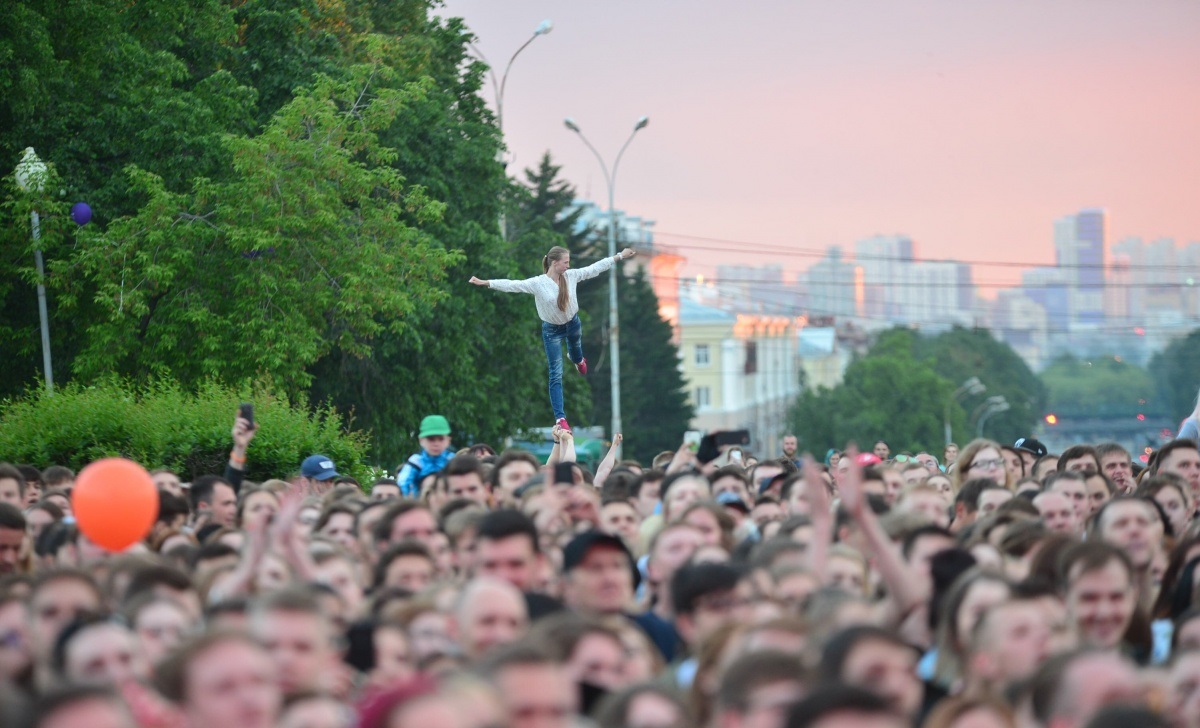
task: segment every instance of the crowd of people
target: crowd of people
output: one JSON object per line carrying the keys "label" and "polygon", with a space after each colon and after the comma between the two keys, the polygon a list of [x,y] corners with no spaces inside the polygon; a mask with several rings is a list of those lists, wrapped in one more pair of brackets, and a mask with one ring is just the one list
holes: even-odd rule
{"label": "crowd of people", "polygon": [[1161,446],[1144,467],[1117,443],[1079,444],[1054,455],[1032,437],[1007,445],[984,439],[937,453],[893,453],[886,442],[827,453],[821,462],[799,454],[796,437],[784,436],[782,453],[755,455],[712,434],[643,463],[617,459],[621,435],[593,474],[576,463],[572,432],[558,427],[548,463],[523,450],[452,446],[451,422],[434,414],[420,422],[420,448],[392,477],[360,484],[319,453],[301,460],[296,471],[258,484],[245,480],[257,426],[237,415],[226,472],[184,479],[167,469],[151,471],[160,496],[158,520],[143,542],[119,554],[92,544],[71,515],[73,472],[57,465],[0,465],[0,725],[40,728],[710,728],[950,728],[1200,726],[1200,529],[1192,523],[1200,500],[1200,452],[1194,439],[1176,439]]}

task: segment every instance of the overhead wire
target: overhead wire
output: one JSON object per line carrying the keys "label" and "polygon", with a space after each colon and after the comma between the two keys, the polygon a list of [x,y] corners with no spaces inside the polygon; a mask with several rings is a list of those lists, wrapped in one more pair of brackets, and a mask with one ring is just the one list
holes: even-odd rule
{"label": "overhead wire", "polygon": [[[957,325],[980,326],[980,319],[992,313],[986,308],[977,306],[965,308],[954,304],[942,306],[934,304],[922,304],[921,307],[945,318],[929,321],[920,321],[898,316],[864,313],[849,314],[829,308],[807,304],[791,303],[748,295],[742,290],[732,291],[725,287],[727,295],[736,295],[749,298],[750,302],[763,307],[762,313],[773,313],[792,317],[810,315],[835,317],[893,324],[898,326],[924,325],[935,328]],[[1124,333],[1136,335],[1135,329],[1146,325],[1147,321],[1141,317],[1123,316],[1119,317],[1107,317],[1103,323],[1082,329],[1057,326],[1051,326],[1036,329],[1049,334]],[[966,313],[973,321],[965,324],[951,314]],[[1024,331],[1030,329],[991,326],[1002,331]],[[753,311],[744,311],[740,313],[756,313]],[[687,293],[681,292],[681,300]],[[660,277],[651,275],[652,280]],[[675,277],[665,277],[671,281]]]}
{"label": "overhead wire", "polygon": [[[691,244],[684,246],[668,243],[671,247],[720,252],[732,252],[804,258],[827,258],[831,251],[818,249],[720,238],[655,230],[654,238],[664,237],[718,243],[723,247],[716,247]],[[848,263],[864,261],[913,262],[942,262],[959,263],[983,267],[1026,268],[1055,268],[1077,270],[1109,270],[1113,268],[1111,264],[1033,262],[938,258],[919,259],[915,257],[865,254],[861,255],[848,255],[841,259]],[[1180,264],[1139,264],[1130,263],[1119,266],[1119,270],[1176,270],[1184,266]],[[848,251],[850,246],[834,245],[843,251]],[[1175,247],[1176,253],[1186,253],[1187,249]],[[738,246],[738,251],[730,251],[728,246]]]}

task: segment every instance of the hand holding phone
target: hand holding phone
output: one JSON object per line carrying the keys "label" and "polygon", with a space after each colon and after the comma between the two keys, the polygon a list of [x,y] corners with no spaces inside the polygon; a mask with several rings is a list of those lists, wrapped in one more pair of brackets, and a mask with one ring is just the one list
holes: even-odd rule
{"label": "hand holding phone", "polygon": [[251,429],[255,429],[254,412],[253,403],[242,403],[239,408],[239,417],[246,420]]}
{"label": "hand holding phone", "polygon": [[231,433],[233,442],[233,450],[231,454],[231,465],[238,469],[244,469],[244,460],[246,453],[246,449],[257,432],[257,426],[254,420],[254,412],[252,403],[242,403],[239,407]]}

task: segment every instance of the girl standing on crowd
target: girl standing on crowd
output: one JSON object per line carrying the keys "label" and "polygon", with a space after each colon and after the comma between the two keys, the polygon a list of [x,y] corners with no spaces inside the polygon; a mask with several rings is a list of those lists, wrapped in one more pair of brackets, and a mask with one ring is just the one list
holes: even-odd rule
{"label": "girl standing on crowd", "polygon": [[580,281],[593,278],[610,269],[616,261],[631,258],[637,253],[631,249],[626,249],[614,256],[604,258],[583,269],[570,269],[570,251],[556,245],[542,259],[543,275],[523,280],[484,280],[471,276],[470,283],[506,292],[527,293],[534,295],[537,312],[542,321],[542,336],[549,369],[549,396],[557,426],[570,431],[564,412],[562,385],[562,341],[566,340],[569,357],[581,374],[587,374],[587,361],[583,354],[576,288]]}

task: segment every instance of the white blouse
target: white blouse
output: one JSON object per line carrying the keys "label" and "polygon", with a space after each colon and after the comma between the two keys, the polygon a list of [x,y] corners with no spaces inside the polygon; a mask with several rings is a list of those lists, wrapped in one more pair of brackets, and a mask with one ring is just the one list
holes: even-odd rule
{"label": "white blouse", "polygon": [[560,311],[557,302],[559,290],[558,284],[546,274],[522,280],[501,279],[489,280],[489,287],[505,292],[528,293],[533,294],[539,317],[545,322],[555,325],[567,324],[578,312],[578,302],[576,294],[576,288],[579,281],[591,279],[608,270],[614,265],[614,257],[606,257],[582,269],[568,269],[564,273],[569,295],[569,299],[566,311]]}

